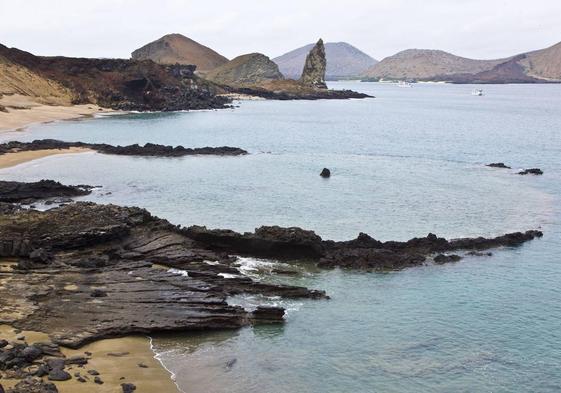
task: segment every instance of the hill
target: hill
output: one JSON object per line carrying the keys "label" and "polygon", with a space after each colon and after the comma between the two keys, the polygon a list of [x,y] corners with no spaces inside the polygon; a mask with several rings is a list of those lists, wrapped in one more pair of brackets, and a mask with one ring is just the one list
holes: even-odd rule
{"label": "hill", "polygon": [[[17,66],[17,77],[24,75],[26,80],[37,80],[32,87],[49,85],[61,87],[70,93],[71,104],[96,104],[102,107],[125,110],[154,111],[163,111],[197,109],[222,108],[227,100],[215,95],[216,90],[211,84],[194,75],[195,65],[161,65],[151,61],[140,61],[124,59],[98,59],[36,56],[30,53],[14,48],[8,48],[0,44],[0,57]],[[18,81],[14,87],[27,94],[34,94],[37,90],[25,92],[26,85]],[[46,96],[49,92],[40,92],[41,97]]]}
{"label": "hill", "polygon": [[[378,62],[371,57],[350,44],[343,42],[325,44],[327,64],[326,78],[331,80],[358,77],[364,74],[366,70]],[[296,79],[300,78],[304,65],[306,57],[315,44],[310,44],[303,47],[299,48],[273,59],[274,62],[279,65],[280,71],[288,78]]]}
{"label": "hill", "polygon": [[365,74],[366,77],[384,79],[393,79],[400,80],[404,79],[425,80],[431,80],[450,75],[459,74],[474,74],[489,70],[506,60],[507,59],[495,60],[477,60],[460,57],[440,50],[410,49],[398,53],[384,59],[369,69]]}
{"label": "hill", "polygon": [[70,105],[72,97],[71,91],[63,86],[59,83],[41,76],[27,68],[21,65],[15,63],[0,55],[0,96],[17,95],[27,96],[33,99],[37,102],[45,104]]}
{"label": "hill", "polygon": [[526,68],[528,75],[538,78],[546,79],[561,80],[561,42],[560,42],[548,48],[527,53],[526,58],[521,60],[520,64]]}
{"label": "hill", "polygon": [[267,80],[280,80],[284,78],[280,72],[278,66],[265,55],[258,53],[253,53],[239,56],[225,64],[214,69],[204,75],[205,78],[216,83],[232,86],[248,86],[258,84]]}
{"label": "hill", "polygon": [[189,64],[197,66],[197,70],[202,71],[209,71],[228,62],[228,59],[211,49],[191,39],[180,34],[169,34],[134,51],[131,55],[132,59],[137,60],[152,60],[157,63],[162,64],[181,64],[185,65]]}

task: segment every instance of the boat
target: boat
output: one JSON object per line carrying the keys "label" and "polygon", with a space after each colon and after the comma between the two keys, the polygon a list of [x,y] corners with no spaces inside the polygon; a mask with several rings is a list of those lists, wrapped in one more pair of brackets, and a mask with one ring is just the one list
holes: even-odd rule
{"label": "boat", "polygon": [[411,88],[412,86],[412,84],[406,81],[401,81],[398,83],[398,87],[405,88]]}
{"label": "boat", "polygon": [[475,89],[472,91],[472,95],[477,96],[483,96],[483,90],[481,89]]}

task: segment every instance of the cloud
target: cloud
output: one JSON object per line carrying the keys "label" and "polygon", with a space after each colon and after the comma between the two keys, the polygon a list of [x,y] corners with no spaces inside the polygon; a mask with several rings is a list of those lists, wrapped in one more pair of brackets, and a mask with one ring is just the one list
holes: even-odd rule
{"label": "cloud", "polygon": [[0,42],[39,54],[98,57],[128,57],[132,50],[167,33],[176,32],[186,35],[218,51],[231,58],[243,53],[258,51],[273,57],[322,37],[328,41],[347,41],[379,59],[407,48],[438,48],[464,56],[480,58],[497,58],[551,45],[561,40],[561,24],[557,21],[561,11],[561,2],[557,0],[533,0],[530,8],[527,1],[515,0],[349,0],[345,1],[309,0],[261,1],[237,0],[199,1],[159,0],[94,0],[86,1],[64,0],[54,1],[26,0],[25,2],[5,1],[0,2]]}

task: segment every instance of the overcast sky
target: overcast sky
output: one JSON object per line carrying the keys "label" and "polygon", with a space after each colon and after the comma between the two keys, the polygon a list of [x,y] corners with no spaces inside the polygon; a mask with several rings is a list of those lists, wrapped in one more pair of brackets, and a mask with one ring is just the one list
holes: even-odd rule
{"label": "overcast sky", "polygon": [[183,0],[0,0],[0,43],[20,48],[36,54],[96,57],[129,57],[131,51],[168,33],[180,33],[214,49],[229,58],[249,52],[259,52],[274,57],[323,37],[327,41],[347,41],[379,60],[408,48],[442,49],[463,56],[477,58],[498,58],[545,47],[561,41],[561,0],[306,0]]}

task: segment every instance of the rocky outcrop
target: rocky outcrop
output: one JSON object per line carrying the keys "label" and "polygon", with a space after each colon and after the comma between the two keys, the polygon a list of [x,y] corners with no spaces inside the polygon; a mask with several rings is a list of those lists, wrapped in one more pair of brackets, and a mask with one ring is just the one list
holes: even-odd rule
{"label": "rocky outcrop", "polygon": [[289,80],[280,80],[278,81],[270,81],[255,87],[246,87],[231,89],[230,91],[236,93],[276,100],[299,100],[344,99],[357,99],[374,98],[369,95],[349,90],[338,90],[318,89],[304,86],[299,81]]}
{"label": "rocky outcrop", "polygon": [[320,174],[321,177],[326,178],[330,178],[331,176],[331,171],[327,168],[323,168],[323,169]]}
{"label": "rocky outcrop", "polygon": [[229,62],[220,66],[205,74],[205,78],[221,85],[236,86],[250,86],[257,85],[268,80],[280,80],[285,79],[280,72],[278,66],[265,55],[258,53],[253,53],[237,57]]}
{"label": "rocky outcrop", "polygon": [[499,163],[492,163],[485,165],[488,167],[496,168],[507,169],[512,169],[510,168],[512,167],[508,166],[502,162],[497,162]]}
{"label": "rocky outcrop", "polygon": [[235,265],[236,258],[222,252],[213,251],[168,222],[153,216],[143,209],[84,203],[77,203],[45,211],[21,210],[4,214],[0,223],[0,257],[19,257],[14,273],[0,272],[0,323],[7,323],[21,329],[46,332],[56,344],[74,348],[97,339],[131,334],[167,331],[236,328],[257,323],[282,323],[283,310],[276,308],[260,308],[254,311],[228,305],[227,296],[246,293],[295,298],[326,298],[325,292],[299,287],[261,283],[242,275]]}
{"label": "rocky outcrop", "polygon": [[83,185],[81,186],[67,186],[51,180],[42,180],[37,182],[29,183],[10,181],[0,181],[0,202],[13,202],[32,201],[56,197],[71,197],[87,195],[91,192],[92,187]]}
{"label": "rocky outcrop", "polygon": [[[544,235],[538,231],[516,232],[492,238],[465,238],[449,240],[430,234],[424,238],[415,238],[405,242],[388,241],[381,242],[361,233],[356,240],[342,242],[324,241],[313,232],[295,228],[263,227],[258,229],[253,233],[240,234],[232,231],[216,230],[209,230],[203,227],[190,227],[185,232],[188,236],[207,245],[213,250],[244,255],[259,256],[280,259],[315,259],[319,267],[328,268],[339,267],[366,270],[396,270],[423,264],[430,255],[462,250],[469,251],[479,251],[503,246],[514,247]],[[438,258],[444,262],[453,260]]]}
{"label": "rocky outcrop", "polygon": [[[326,80],[332,80],[358,78],[364,75],[365,71],[376,64],[377,61],[365,53],[348,43],[344,42],[329,42],[324,44],[325,48],[327,64],[326,73]],[[304,65],[307,56],[315,44],[311,44],[298,48],[272,60],[279,65],[279,69],[287,78],[298,79],[301,75]]]}
{"label": "rocky outcrop", "polygon": [[303,85],[314,88],[321,89],[327,89],[327,86],[325,82],[326,68],[327,64],[324,44],[321,38],[307,55],[300,81]]}
{"label": "rocky outcrop", "polygon": [[142,146],[137,144],[124,146],[116,146],[105,144],[101,144],[78,142],[68,142],[57,140],[45,139],[43,140],[35,140],[31,142],[18,142],[16,141],[0,144],[0,155],[14,152],[56,149],[69,149],[73,147],[87,148],[105,154],[134,156],[167,157],[180,157],[190,155],[207,155],[236,156],[248,154],[244,149],[229,146],[217,147],[187,148],[180,146],[170,146],[148,143]]}
{"label": "rocky outcrop", "polygon": [[543,175],[543,171],[539,168],[529,168],[531,169],[526,169],[519,172],[518,174],[521,175],[529,175],[527,174],[536,175]]}
{"label": "rocky outcrop", "polygon": [[109,108],[123,110],[154,111],[166,111],[196,109],[223,108],[229,102],[227,98],[216,96],[216,87],[194,75],[195,65],[159,65],[150,60],[141,61],[118,59],[96,59],[57,57],[40,57],[14,48],[10,49],[0,44],[0,55],[12,62],[47,80],[55,82],[71,93],[71,104],[86,104],[90,103]]}

